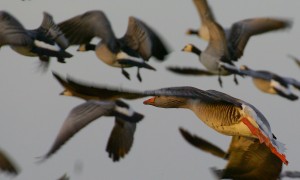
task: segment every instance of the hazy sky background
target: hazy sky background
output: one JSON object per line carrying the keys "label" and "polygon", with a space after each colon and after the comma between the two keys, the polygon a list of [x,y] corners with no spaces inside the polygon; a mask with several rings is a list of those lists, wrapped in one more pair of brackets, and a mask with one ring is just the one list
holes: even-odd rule
{"label": "hazy sky background", "polygon": [[[98,60],[93,52],[82,53],[76,52],[77,47],[72,47],[67,50],[75,56],[64,64],[60,64],[53,58],[48,72],[44,74],[37,72],[38,59],[19,55],[7,47],[2,47],[0,51],[0,120],[0,148],[7,152],[18,164],[21,169],[21,173],[15,177],[0,174],[0,179],[42,179],[51,180],[56,179],[66,173],[74,180],[101,179],[124,179],[128,180],[137,179],[149,180],[158,179],[214,179],[208,168],[212,167],[223,168],[227,162],[195,149],[187,144],[178,131],[178,127],[183,127],[193,133],[215,143],[226,150],[229,144],[231,137],[219,134],[205,125],[191,111],[179,109],[163,109],[142,105],[143,100],[127,101],[135,110],[145,115],[144,120],[138,124],[134,144],[129,154],[119,162],[113,163],[105,151],[107,140],[114,122],[113,118],[103,117],[89,125],[77,134],[53,156],[41,165],[36,163],[36,157],[43,155],[49,150],[63,122],[71,109],[84,101],[70,97],[58,96],[63,89],[52,76],[51,70],[96,84],[98,83],[133,89],[145,90],[173,86],[182,86],[187,85],[206,90],[213,89],[221,91],[242,99],[251,103],[259,109],[267,118],[277,139],[286,144],[287,149],[286,154],[290,164],[282,168],[286,170],[300,170],[299,143],[299,101],[292,102],[274,95],[264,94],[255,88],[250,78],[238,78],[241,85],[235,86],[232,76],[223,78],[224,87],[220,88],[216,77],[197,77],[179,76],[166,71],[165,67],[169,65],[193,66],[203,68],[195,55],[179,51],[188,43],[193,43],[203,50],[206,46],[206,42],[197,38],[185,35],[186,28],[199,27],[200,21],[192,0],[183,1],[179,0],[128,0],[124,1],[108,0],[91,0],[87,1],[79,0],[68,1],[64,0],[32,0],[28,1],[14,0],[2,0],[0,4],[1,9],[10,12],[28,29],[33,29],[39,26],[42,20],[42,12],[46,11],[53,15],[55,21],[59,22],[87,11],[97,9],[105,12],[117,36],[123,36],[126,30],[129,16],[138,17],[159,32],[173,50],[165,62],[161,63],[151,59],[149,63],[158,69],[157,71],[141,70],[143,80],[142,84],[135,78],[136,68],[128,69],[133,80],[129,81],[121,74],[121,69],[111,67]],[[294,0],[285,1],[275,0],[251,0],[246,1],[232,0],[223,1],[211,0],[209,2],[219,23],[226,27],[239,20],[247,18],[265,16],[291,18],[294,22],[293,29],[252,37],[246,48],[244,55],[236,65],[246,64],[254,69],[263,69],[272,71],[279,74],[300,79],[300,69],[285,55],[289,53],[300,57],[299,47],[300,31],[299,27],[300,17],[299,11],[300,1]]]}

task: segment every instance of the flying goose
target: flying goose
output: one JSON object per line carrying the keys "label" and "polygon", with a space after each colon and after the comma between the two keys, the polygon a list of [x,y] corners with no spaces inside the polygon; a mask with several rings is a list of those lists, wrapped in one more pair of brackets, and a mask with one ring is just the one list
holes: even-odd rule
{"label": "flying goose", "polygon": [[191,134],[187,131],[181,128],[180,127],[180,132],[186,141],[195,147],[201,150],[212,154],[220,158],[228,160],[226,167],[222,170],[213,170],[213,172],[218,178],[223,179],[264,179],[269,180],[278,178],[282,169],[282,163],[280,159],[270,151],[270,150],[265,144],[261,144],[258,139],[240,136],[233,136],[229,148],[226,152],[217,146],[209,142],[204,139]]}
{"label": "flying goose", "polygon": [[78,92],[74,91],[72,87],[68,85],[68,83],[57,75],[58,74],[52,73],[56,79],[65,89],[61,94],[67,96],[73,96],[85,99],[87,101],[72,109],[63,124],[51,148],[41,160],[44,160],[48,158],[53,154],[74,135],[90,123],[99,118],[103,116],[115,117],[115,124],[111,132],[106,148],[110,158],[114,161],[118,161],[122,158],[127,154],[128,154],[133,143],[135,130],[136,130],[136,123],[143,119],[143,115],[134,111],[128,104],[120,100],[102,100],[96,97],[85,96]]}
{"label": "flying goose", "polygon": [[223,67],[232,73],[242,75],[251,76],[254,84],[257,88],[263,92],[271,94],[275,94],[293,101],[298,99],[298,96],[292,92],[291,87],[292,86],[300,90],[300,82],[293,78],[285,77],[279,75],[269,71],[261,70],[253,70],[248,67],[244,65],[240,67],[240,69],[237,68],[232,66],[227,65],[223,66]]}
{"label": "flying goose", "polygon": [[[208,45],[203,52],[194,45],[190,44],[186,45],[183,49],[183,51],[195,53],[199,58],[200,61],[210,73],[214,74],[219,75],[218,79],[221,87],[222,85],[220,75],[229,75],[230,73],[220,67],[221,64],[225,63],[233,65],[233,61],[237,61],[243,54],[243,52],[248,41],[252,35],[256,35],[271,31],[290,27],[292,22],[286,19],[274,18],[267,18],[267,17],[247,19],[237,22],[232,25],[230,29],[225,29],[217,23],[206,1],[204,0],[193,0],[197,8],[203,24],[199,30],[204,32],[198,32],[203,38],[209,40]],[[179,71],[180,74],[184,74],[186,71],[189,75],[188,68],[182,68],[172,67],[171,70],[175,73]],[[235,76],[234,80],[237,85],[237,80]],[[189,31],[190,32],[196,32],[194,31]]]}
{"label": "flying goose", "polygon": [[[236,47],[241,46],[241,54],[243,51],[244,47],[251,36],[277,30],[284,29],[291,27],[291,21],[286,19],[269,17],[259,17],[257,18],[246,19],[238,21],[233,24],[228,28],[224,28],[225,35],[227,40],[236,41]],[[196,8],[201,21],[201,26],[197,29],[188,29],[186,34],[191,35],[196,35],[204,40],[210,40],[209,30],[206,24],[210,21],[217,21],[209,5],[206,0],[192,0]]]}
{"label": "flying goose", "polygon": [[38,56],[42,63],[42,67],[46,68],[49,63],[49,57],[57,57],[59,62],[64,63],[64,58],[69,58],[73,56],[64,50],[68,45],[68,41],[58,27],[54,22],[52,17],[49,13],[45,12],[43,14],[43,19],[42,24],[38,28],[33,30],[29,30],[25,29],[21,23],[12,15],[5,11],[0,11],[0,47],[4,45],[8,45],[15,51],[20,54],[27,56]]}
{"label": "flying goose", "polygon": [[296,66],[300,67],[300,60],[294,56],[292,55],[288,55],[288,57],[292,59],[293,61],[294,59],[294,62],[298,65]]}
{"label": "flying goose", "polygon": [[[123,75],[128,79],[130,79],[129,73],[125,71],[124,68],[136,66],[138,68],[137,77],[140,81],[142,80],[139,71],[140,68],[144,68],[152,70],[156,69],[146,63],[153,55],[158,61],[163,61],[168,53],[168,50],[165,44],[156,32],[142,21],[134,17],[129,17],[127,30],[123,37],[117,39],[112,29],[111,25],[104,12],[97,10],[93,11],[88,11],[80,15],[71,18],[58,24],[61,29],[70,42],[70,45],[80,45],[78,51],[94,50],[98,58],[105,63],[110,66],[121,68]],[[95,37],[102,39],[97,45],[91,44],[90,41]]]}
{"label": "flying goose", "polygon": [[0,170],[7,173],[14,175],[17,175],[19,173],[19,169],[18,167],[12,160],[4,151],[0,150]]}
{"label": "flying goose", "polygon": [[284,154],[283,155],[284,145],[278,141],[276,139],[271,130],[271,128],[267,120],[260,111],[251,104],[218,91],[212,90],[206,90],[206,91],[192,87],[174,87],[145,91],[138,91],[122,90],[115,88],[104,86],[91,86],[73,79],[69,77],[67,80],[68,85],[73,88],[73,90],[87,97],[97,97],[100,99],[106,98],[107,99],[117,99],[121,98],[126,99],[135,99],[150,96],[155,96],[143,102],[144,104],[164,108],[183,108],[192,110],[197,116],[201,120],[207,125],[221,134],[232,136],[244,136],[259,139],[259,143],[265,143],[275,155],[283,161],[283,163],[288,164]]}

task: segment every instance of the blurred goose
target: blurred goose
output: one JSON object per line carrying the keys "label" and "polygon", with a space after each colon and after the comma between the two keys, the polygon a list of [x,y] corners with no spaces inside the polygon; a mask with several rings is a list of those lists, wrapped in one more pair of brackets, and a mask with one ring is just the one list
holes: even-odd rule
{"label": "blurred goose", "polygon": [[261,144],[258,139],[246,137],[238,136],[233,136],[231,141],[230,146],[227,152],[223,151],[222,149],[211,143],[201,138],[191,134],[187,131],[181,128],[180,127],[180,132],[186,141],[197,148],[203,151],[208,152],[218,157],[228,160],[226,167],[222,170],[218,170],[214,169],[213,172],[218,178],[223,179],[264,179],[269,180],[273,179],[276,180],[280,175],[282,168],[282,163],[280,159],[270,151],[270,150],[265,144]]}
{"label": "blurred goose", "polygon": [[59,62],[64,63],[64,58],[69,58],[73,56],[64,50],[68,45],[68,41],[58,27],[54,22],[52,16],[44,11],[43,21],[39,28],[32,30],[26,30],[20,22],[14,17],[6,11],[0,11],[0,47],[4,45],[9,45],[12,49],[20,54],[27,56],[38,56],[42,63],[43,61],[42,67],[46,68],[49,63],[49,57],[57,57]]}
{"label": "blurred goose", "polygon": [[215,18],[210,7],[209,6],[206,0],[193,0],[193,2],[197,10],[199,16],[201,20],[201,25],[199,29],[188,29],[186,33],[186,34],[191,35],[196,35],[202,38],[203,39],[208,41],[209,39],[209,31],[206,25],[206,22],[210,20],[216,21],[215,20]]}
{"label": "blurred goose", "polygon": [[175,87],[165,88],[140,92],[138,91],[122,90],[98,85],[96,88],[69,78],[67,80],[68,85],[73,88],[78,92],[87,97],[97,97],[100,99],[104,98],[115,99],[121,98],[126,99],[135,99],[150,96],[155,96],[143,102],[144,104],[164,108],[183,108],[192,110],[197,116],[201,120],[207,125],[218,132],[225,135],[236,136],[243,136],[255,138],[258,138],[260,143],[265,143],[277,157],[281,159],[285,164],[289,164],[283,153],[284,149],[284,145],[278,141],[276,139],[271,130],[271,128],[267,120],[260,111],[251,104],[218,91],[212,90],[208,90],[206,91],[192,87]]}
{"label": "blurred goose", "polygon": [[17,175],[19,172],[19,168],[17,166],[12,160],[4,151],[0,150],[0,170],[7,173],[14,175]]}
{"label": "blurred goose", "polygon": [[[246,45],[251,36],[275,30],[282,29],[292,26],[289,20],[277,18],[264,18],[266,17],[258,18],[246,19],[233,24],[230,29],[224,30],[222,26],[217,23],[206,1],[204,0],[193,0],[197,8],[203,24],[202,25],[198,34],[205,39],[209,40],[208,45],[204,51],[202,51],[195,46],[191,44],[186,45],[183,49],[183,51],[195,53],[199,58],[200,61],[205,67],[211,73],[219,75],[219,82],[222,87],[221,75],[229,75],[230,73],[220,67],[220,64],[225,63],[233,65],[233,61],[237,61],[243,54]],[[173,72],[176,71],[176,67],[173,67]],[[237,80],[235,76],[234,80],[237,85]],[[195,32],[195,30],[189,30],[189,32]]]}
{"label": "blurred goose", "polygon": [[[262,17],[254,18],[241,20],[232,24],[230,28],[224,28],[225,35],[228,41],[233,43],[233,41],[237,42],[236,47],[242,46],[240,47],[241,53],[243,52],[244,47],[251,36],[277,30],[284,29],[291,27],[291,21],[284,19],[280,18]],[[201,22],[200,28],[196,29],[188,29],[186,34],[191,35],[196,35],[201,38],[208,41],[210,39],[209,30],[206,24],[210,21],[216,21],[216,20],[210,7],[206,0],[192,0],[195,6],[199,15]]]}
{"label": "blurred goose", "polygon": [[296,66],[300,67],[300,60],[296,57],[292,55],[288,55],[288,57],[292,59],[293,61],[294,59],[294,62],[298,65]]}
{"label": "blurred goose", "polygon": [[77,92],[71,87],[67,83],[67,82],[54,73],[54,76],[65,89],[62,93],[62,95],[69,96],[73,96],[85,99],[87,101],[84,103],[79,105],[72,109],[63,124],[51,148],[43,158],[43,160],[50,157],[53,154],[65,143],[80,130],[90,123],[102,116],[106,116],[115,117],[115,124],[112,131],[107,144],[106,150],[113,161],[118,161],[122,158],[129,152],[131,147],[133,143],[134,135],[136,128],[136,123],[143,119],[143,115],[134,111],[129,105],[124,102],[120,100],[102,100],[96,97],[86,96],[81,94]]}
{"label": "blurred goose", "polygon": [[225,68],[235,74],[250,76],[251,76],[254,84],[257,88],[263,92],[271,94],[275,94],[293,101],[298,99],[298,96],[292,92],[291,87],[292,86],[300,90],[300,81],[298,81],[292,78],[286,77],[281,76],[272,72],[263,70],[258,70],[258,71],[250,69],[250,68],[244,65],[239,68],[241,69],[238,69],[234,67],[226,65],[227,66],[222,66]]}
{"label": "blurred goose", "polygon": [[[163,61],[168,53],[167,47],[166,46],[156,32],[143,22],[135,17],[129,17],[128,26],[125,35],[121,38],[116,38],[109,21],[103,11],[96,10],[94,11],[89,11],[83,14],[71,18],[63,22],[59,23],[59,26],[67,37],[71,45],[80,45],[78,50],[81,51],[94,50],[98,58],[110,66],[121,68],[124,76],[128,79],[130,79],[129,74],[124,69],[124,68],[136,66],[138,68],[137,77],[140,81],[142,80],[139,71],[140,68],[144,68],[152,70],[156,69],[146,63],[152,55],[158,60]],[[96,45],[89,43],[95,37],[101,38],[101,41]]]}

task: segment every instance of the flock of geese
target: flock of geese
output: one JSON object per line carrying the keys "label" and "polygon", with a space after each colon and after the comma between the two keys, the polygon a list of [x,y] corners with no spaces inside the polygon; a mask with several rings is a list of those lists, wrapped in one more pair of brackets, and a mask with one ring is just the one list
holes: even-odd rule
{"label": "flock of geese", "polygon": [[[211,169],[217,178],[246,179],[278,179],[282,177],[300,177],[300,172],[281,172],[283,164],[288,165],[288,160],[284,152],[285,148],[272,131],[271,126],[265,116],[252,104],[219,91],[213,90],[203,90],[190,86],[170,87],[143,91],[124,89],[102,85],[92,85],[75,79],[70,76],[65,78],[53,71],[53,76],[63,88],[62,95],[76,97],[84,100],[83,103],[73,108],[63,123],[50,149],[40,160],[45,161],[57,152],[66,142],[87,125],[102,116],[109,116],[115,118],[115,123],[107,143],[106,150],[110,158],[114,161],[118,161],[128,154],[133,144],[136,126],[145,116],[135,110],[125,101],[149,97],[143,104],[163,108],[180,108],[189,109],[202,121],[209,127],[222,134],[233,137],[228,151],[226,152],[206,140],[191,134],[186,130],[180,129],[182,136],[192,145],[215,156],[228,160],[228,164],[223,170]],[[68,47],[75,45],[79,46],[78,51],[94,51],[98,59],[110,66],[120,68],[122,74],[130,81],[131,75],[124,69],[132,67],[137,67],[136,78],[142,82],[141,69],[157,70],[147,62],[152,58],[161,61],[166,60],[170,50],[161,36],[150,25],[135,17],[129,17],[127,30],[122,37],[116,37],[109,21],[104,12],[99,10],[93,10],[77,15],[59,23],[55,23],[52,16],[45,12],[41,25],[36,29],[28,30],[12,15],[6,11],[0,11],[0,46],[8,45],[16,52],[25,56],[38,57],[41,64],[40,69],[44,71],[48,69],[51,57],[55,57],[59,63],[66,63],[66,59],[72,58],[72,54],[67,51]],[[235,23],[229,28],[223,28],[216,20],[206,0],[193,0],[201,20],[201,26],[197,29],[189,29],[186,34],[195,35],[209,43],[203,51],[192,44],[187,45],[181,50],[193,53],[198,56],[200,63],[207,69],[199,69],[191,67],[184,67],[170,66],[166,69],[179,75],[218,76],[218,82],[222,87],[222,76],[234,75],[234,83],[238,84],[237,76],[250,76],[257,88],[266,93],[275,94],[292,101],[297,100],[298,96],[292,92],[291,86],[300,90],[300,82],[293,78],[281,76],[275,73],[264,70],[254,70],[244,65],[237,69],[234,63],[243,56],[244,49],[252,36],[292,27],[292,23],[289,19],[264,17],[241,20]],[[8,173],[17,174],[19,169],[4,152],[0,151],[0,169]],[[96,45],[90,42],[95,38],[99,38],[100,42]],[[299,66],[299,60],[290,55]]]}

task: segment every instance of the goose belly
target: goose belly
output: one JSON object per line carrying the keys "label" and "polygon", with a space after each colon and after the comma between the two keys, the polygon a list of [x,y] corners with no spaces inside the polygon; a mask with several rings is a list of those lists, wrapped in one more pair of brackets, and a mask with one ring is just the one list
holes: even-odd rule
{"label": "goose belly", "polygon": [[275,94],[276,94],[276,92],[271,85],[270,81],[269,81],[262,79],[257,78],[253,78],[253,82],[256,87],[262,91],[266,93]]}
{"label": "goose belly", "polygon": [[106,45],[102,44],[99,44],[96,46],[95,53],[98,58],[99,59],[106,64],[110,66],[117,67],[121,67],[121,65],[116,61],[117,57],[116,59],[116,54],[115,54],[108,49]]}
{"label": "goose belly", "polygon": [[213,129],[222,134],[231,136],[236,135],[252,137],[254,137],[248,127],[243,123],[240,120],[242,116],[241,115],[239,109],[233,106],[227,105],[216,105],[213,104],[209,105],[203,105],[194,107],[193,110],[197,117],[201,120],[208,126]]}

